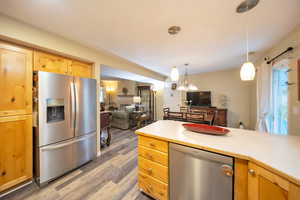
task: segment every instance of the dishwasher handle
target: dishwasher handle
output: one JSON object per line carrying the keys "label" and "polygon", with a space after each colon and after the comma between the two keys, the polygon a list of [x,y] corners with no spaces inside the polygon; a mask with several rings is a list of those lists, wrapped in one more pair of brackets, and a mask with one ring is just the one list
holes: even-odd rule
{"label": "dishwasher handle", "polygon": [[229,177],[232,177],[234,173],[232,166],[225,164],[224,163],[221,167],[221,170],[223,174]]}

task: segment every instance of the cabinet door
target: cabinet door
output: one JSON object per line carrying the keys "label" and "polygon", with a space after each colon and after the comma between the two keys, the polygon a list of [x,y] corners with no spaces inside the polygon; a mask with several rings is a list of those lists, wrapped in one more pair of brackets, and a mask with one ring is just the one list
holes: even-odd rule
{"label": "cabinet door", "polygon": [[88,78],[92,78],[92,66],[88,64],[76,61],[72,61],[72,63],[70,67],[70,71],[69,69],[71,75],[79,77]]}
{"label": "cabinet door", "polygon": [[289,196],[289,182],[286,180],[271,172],[252,163],[249,163],[248,189],[248,199],[251,200],[287,200],[289,199],[288,194]]}
{"label": "cabinet door", "polygon": [[24,116],[0,117],[0,139],[1,143],[0,148],[0,192],[16,185],[27,180],[31,179],[32,175],[32,119],[31,115],[22,115]]}
{"label": "cabinet door", "polygon": [[5,116],[30,114],[32,111],[32,51],[27,49],[4,43],[0,41],[0,89],[1,93],[0,104],[0,117]]}
{"label": "cabinet door", "polygon": [[70,60],[61,57],[46,53],[37,51],[34,51],[34,70],[39,71],[43,71],[56,73],[63,74],[68,74],[69,64],[70,66]]}

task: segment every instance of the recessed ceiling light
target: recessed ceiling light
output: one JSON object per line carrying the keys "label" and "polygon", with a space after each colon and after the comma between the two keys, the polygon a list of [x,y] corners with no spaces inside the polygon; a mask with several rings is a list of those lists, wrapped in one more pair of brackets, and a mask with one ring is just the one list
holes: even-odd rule
{"label": "recessed ceiling light", "polygon": [[181,27],[177,26],[172,26],[168,29],[168,33],[171,35],[173,35],[178,34],[181,29]]}
{"label": "recessed ceiling light", "polygon": [[243,13],[248,11],[254,8],[259,2],[259,0],[246,0],[241,3],[239,5],[236,10],[237,13]]}

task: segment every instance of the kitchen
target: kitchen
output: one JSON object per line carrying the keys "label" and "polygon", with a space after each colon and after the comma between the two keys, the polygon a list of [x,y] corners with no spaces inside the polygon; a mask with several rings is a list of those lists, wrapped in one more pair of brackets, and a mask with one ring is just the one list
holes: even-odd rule
{"label": "kitchen", "polygon": [[[1,3],[0,14],[0,176],[0,199],[10,200],[51,199],[116,199],[131,200],[160,199],[253,200],[300,200],[300,168],[299,157],[300,151],[299,122],[300,55],[299,46],[300,27],[297,7],[300,3],[292,0],[287,3],[277,2],[280,7],[267,1],[261,1],[257,8],[259,12],[251,15],[259,18],[265,23],[278,16],[264,16],[271,10],[279,14],[283,9],[286,13],[283,20],[277,20],[279,25],[263,26],[275,29],[271,31],[256,27],[250,35],[254,37],[253,32],[257,31],[259,40],[250,39],[250,49],[257,51],[250,54],[250,59],[261,56],[255,64],[259,73],[261,61],[268,57],[274,58],[290,46],[294,48],[282,57],[289,60],[289,101],[290,105],[288,109],[289,131],[287,135],[268,134],[254,130],[260,113],[256,113],[257,102],[252,103],[251,99],[256,97],[256,85],[251,82],[242,82],[239,75],[241,64],[245,59],[244,42],[243,20],[234,12],[239,0],[224,4],[224,10],[234,13],[226,15],[227,21],[220,21],[220,29],[203,35],[210,35],[214,40],[208,47],[200,43],[212,38],[197,38],[201,31],[212,31],[215,25],[222,17],[210,22],[197,20],[211,18],[222,11],[216,1],[206,2],[204,8],[198,1],[182,2],[173,8],[174,14],[181,13],[178,5],[189,6],[189,13],[205,13],[206,18],[187,14],[190,18],[181,26],[182,32],[171,39],[168,33],[169,21],[161,27],[152,27],[153,18],[149,18],[149,8],[171,8],[166,5],[159,7],[157,2],[152,2],[147,6],[140,6],[140,10],[129,2],[103,6],[101,2],[91,2],[92,7],[80,2],[55,1],[38,3],[31,1],[26,3],[12,0]],[[100,150],[100,106],[99,101],[100,73],[103,66],[110,66],[115,69],[128,71],[172,85],[155,92],[157,121],[138,130],[129,130],[117,132],[124,140],[117,138],[121,144],[112,143],[106,150]],[[212,91],[212,107],[218,101],[216,92],[228,95],[225,104],[230,104],[229,108],[211,109],[225,111],[229,123],[221,126],[230,132],[222,136],[195,133],[184,128],[183,121],[163,120],[164,94],[168,105],[179,108],[182,94],[172,88],[174,83],[168,80],[173,64],[185,66],[185,62],[199,61],[199,52],[211,54],[201,57],[216,61],[211,65],[191,62],[188,69],[191,74],[186,73],[187,83],[192,83],[203,91]],[[232,54],[237,64],[233,70],[200,75],[195,72],[203,66],[216,67],[226,65],[231,66],[230,59],[221,56],[238,49],[239,58]],[[158,55],[179,59],[155,64]],[[138,59],[129,59],[127,53],[145,59],[148,63],[136,63]],[[237,23],[242,25],[228,28],[228,34],[220,31],[224,24],[230,26]],[[191,38],[189,48],[179,51],[187,38]],[[218,51],[205,51],[210,47],[214,48],[219,37]],[[111,11],[110,6],[119,8],[120,16]],[[244,122],[246,128],[251,130],[238,129],[239,122]],[[234,46],[229,38],[237,38],[239,44]],[[98,46],[112,44],[110,49],[104,50]],[[184,68],[178,67],[181,79],[184,75]],[[149,29],[141,29],[142,24],[149,24]],[[160,14],[154,13],[158,17],[157,22],[163,21]],[[267,38],[272,38],[272,42],[262,42]],[[223,47],[221,41],[232,45]],[[217,8],[219,12],[211,12],[211,8]],[[254,46],[258,40],[262,47]],[[141,53],[148,48],[148,55]],[[206,89],[213,86],[218,90]],[[64,14],[65,21],[59,16]],[[210,14],[204,12],[206,7]],[[153,30],[158,30],[157,36]],[[133,15],[128,16],[129,10]],[[195,33],[194,38],[189,34]],[[130,22],[136,22],[135,26]]]}

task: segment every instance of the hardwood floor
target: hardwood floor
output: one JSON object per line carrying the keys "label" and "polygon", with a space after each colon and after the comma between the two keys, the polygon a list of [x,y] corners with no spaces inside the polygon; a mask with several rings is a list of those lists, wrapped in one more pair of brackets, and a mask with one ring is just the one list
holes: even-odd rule
{"label": "hardwood floor", "polygon": [[102,154],[99,158],[64,176],[52,182],[43,188],[39,188],[35,183],[4,197],[5,200],[99,200],[151,200],[151,198],[139,192],[137,185],[137,137],[132,130],[123,131],[118,129],[111,129],[112,135],[112,140],[110,146],[102,150]]}

